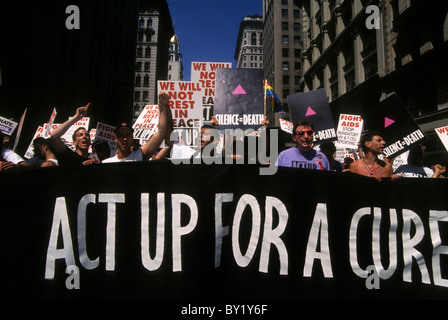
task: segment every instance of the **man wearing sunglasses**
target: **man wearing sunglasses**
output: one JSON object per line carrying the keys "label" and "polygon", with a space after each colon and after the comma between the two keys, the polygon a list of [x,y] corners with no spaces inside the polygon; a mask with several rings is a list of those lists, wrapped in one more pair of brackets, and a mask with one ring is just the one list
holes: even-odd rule
{"label": "man wearing sunglasses", "polygon": [[276,165],[286,167],[292,167],[304,169],[325,170],[329,170],[330,166],[327,157],[321,152],[313,149],[314,141],[314,127],[312,123],[305,121],[299,121],[294,127],[292,138],[296,144],[296,146],[281,152],[278,157]]}

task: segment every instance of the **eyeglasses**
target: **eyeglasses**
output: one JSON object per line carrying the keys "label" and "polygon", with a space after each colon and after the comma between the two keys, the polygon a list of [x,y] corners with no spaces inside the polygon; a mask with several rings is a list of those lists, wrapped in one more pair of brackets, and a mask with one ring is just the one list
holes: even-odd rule
{"label": "eyeglasses", "polygon": [[312,130],[308,130],[310,131],[300,131],[296,132],[296,135],[301,136],[302,136],[306,133],[309,137],[310,136],[314,134],[314,131]]}

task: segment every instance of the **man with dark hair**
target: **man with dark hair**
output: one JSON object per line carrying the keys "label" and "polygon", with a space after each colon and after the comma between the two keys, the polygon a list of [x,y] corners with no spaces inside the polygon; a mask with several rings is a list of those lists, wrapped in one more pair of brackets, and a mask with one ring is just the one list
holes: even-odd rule
{"label": "man with dark hair", "polygon": [[85,106],[77,108],[76,114],[53,131],[51,137],[55,149],[55,153],[61,165],[80,165],[87,161],[89,157],[89,148],[91,144],[90,135],[88,131],[84,128],[78,128],[74,133],[72,137],[76,151],[74,152],[63,142],[61,138],[72,125],[83,118],[87,114],[90,103]]}
{"label": "man with dark hair", "polygon": [[40,166],[41,167],[47,167],[58,166],[59,164],[57,159],[55,155],[55,150],[53,144],[53,140],[50,138],[46,138],[42,143],[40,151],[41,153],[41,158],[46,161],[44,161]]}
{"label": "man with dark hair", "polygon": [[400,174],[404,177],[430,178],[439,178],[444,176],[442,175],[446,170],[445,166],[438,164],[434,165],[432,169],[425,166],[424,161],[427,154],[426,150],[426,146],[423,144],[419,144],[410,150],[407,159],[408,163],[400,166],[395,170],[394,174]]}
{"label": "man with dark hair", "polygon": [[117,151],[115,156],[105,159],[102,163],[124,162],[143,161],[147,161],[155,154],[163,140],[171,133],[173,125],[171,109],[169,105],[169,96],[165,93],[161,93],[159,96],[159,110],[158,131],[151,138],[148,142],[136,150],[132,150],[134,139],[133,135],[134,129],[128,124],[123,122],[118,126],[116,127],[115,136],[115,140],[117,144]]}
{"label": "man with dark hair", "polygon": [[312,123],[305,121],[300,121],[295,124],[292,138],[296,144],[296,146],[282,151],[279,155],[276,164],[277,166],[301,168],[303,169],[326,170],[330,169],[329,163],[327,157],[321,152],[313,149],[314,143],[314,127]]}
{"label": "man with dark hair", "polygon": [[383,138],[381,133],[377,132],[369,132],[362,135],[360,141],[360,146],[364,153],[364,157],[352,163],[349,168],[351,172],[370,177],[373,177],[379,180],[384,177],[392,177],[393,174],[392,161],[384,161],[379,159],[378,156],[382,154],[386,145],[386,142]]}

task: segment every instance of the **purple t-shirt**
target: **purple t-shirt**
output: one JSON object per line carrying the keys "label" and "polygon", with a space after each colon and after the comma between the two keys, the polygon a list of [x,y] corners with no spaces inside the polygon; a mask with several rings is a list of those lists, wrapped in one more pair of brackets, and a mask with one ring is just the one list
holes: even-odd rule
{"label": "purple t-shirt", "polygon": [[328,160],[325,155],[321,152],[313,149],[306,152],[300,151],[297,147],[293,147],[283,151],[279,155],[276,164],[277,166],[288,167],[300,168],[304,169],[325,170],[329,170],[330,168]]}

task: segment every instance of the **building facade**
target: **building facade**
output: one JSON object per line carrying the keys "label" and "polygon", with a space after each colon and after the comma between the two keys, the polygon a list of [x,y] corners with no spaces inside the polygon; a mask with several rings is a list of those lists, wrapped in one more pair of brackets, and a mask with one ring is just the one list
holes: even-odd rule
{"label": "building facade", "polygon": [[296,1],[302,12],[303,60],[303,79],[301,86],[303,91],[325,88],[335,118],[341,113],[363,114],[368,115],[386,97],[395,93],[406,106],[409,111],[428,137],[432,155],[443,155],[447,154],[433,130],[438,127],[448,125],[448,45],[448,6],[446,2],[412,0],[358,0],[348,1],[338,0]]}
{"label": "building facade", "polygon": [[263,20],[261,16],[257,15],[244,17],[240,24],[237,41],[234,58],[235,58],[237,68],[263,69]]}
{"label": "building facade", "polygon": [[263,35],[264,39],[263,54],[263,68],[265,77],[276,93],[282,103],[285,114],[273,113],[271,108],[267,108],[269,121],[274,125],[278,127],[278,117],[289,119],[289,111],[288,107],[287,96],[301,92],[302,88],[300,86],[302,73],[301,20],[301,16],[300,9],[294,0],[263,0]]}
{"label": "building facade", "polygon": [[169,50],[168,75],[168,80],[175,81],[183,81],[183,70],[182,55],[180,49],[180,43],[176,34],[170,39]]}
{"label": "building facade", "polygon": [[[95,127],[98,121],[112,125],[130,117],[133,105],[134,76],[138,1],[111,1],[50,0],[41,2],[30,2],[24,7],[23,3],[4,4],[0,11],[0,57],[2,84],[0,88],[0,109],[2,117],[13,118],[17,123],[26,109],[27,111],[17,151],[21,156],[26,151],[38,127],[49,121],[53,108],[58,112],[54,123],[61,123],[75,114],[77,108],[90,102],[91,106],[89,110],[90,128]],[[72,16],[66,12],[69,6],[76,6],[79,10],[80,16]],[[67,28],[67,20],[76,22],[77,28]]]}
{"label": "building facade", "polygon": [[138,17],[137,38],[137,42],[135,64],[134,97],[133,120],[135,121],[145,106],[158,103],[157,80],[168,80],[169,42],[174,33],[171,17],[166,0],[160,0],[158,1],[147,1],[142,3]]}

